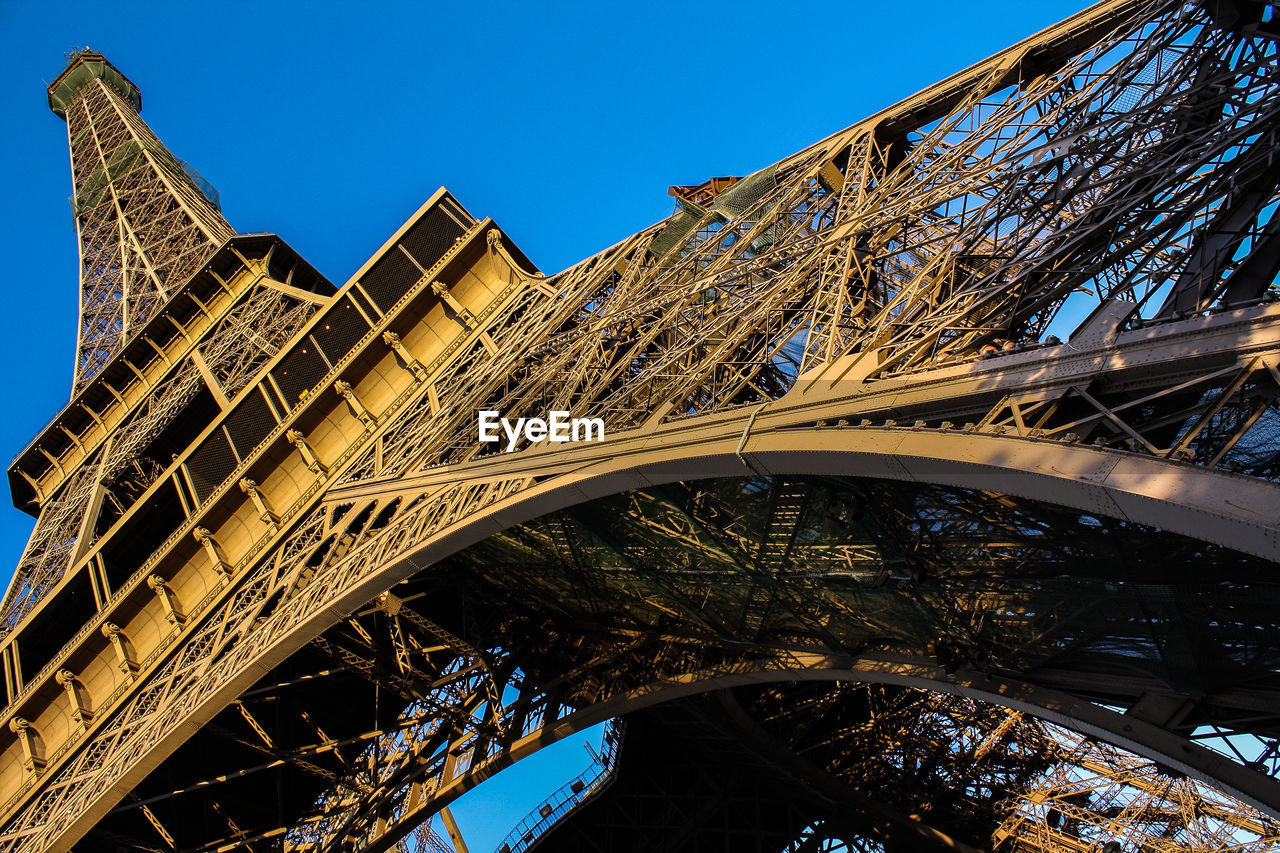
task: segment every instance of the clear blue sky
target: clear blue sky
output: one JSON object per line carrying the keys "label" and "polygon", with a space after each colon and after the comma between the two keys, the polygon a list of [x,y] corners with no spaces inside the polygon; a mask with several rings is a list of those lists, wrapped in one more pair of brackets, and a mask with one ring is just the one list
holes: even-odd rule
{"label": "clear blue sky", "polygon": [[[76,244],[67,197],[71,192],[64,124],[47,109],[44,86],[63,69],[65,51],[85,44],[102,52],[141,88],[145,118],[176,155],[192,164],[220,190],[225,216],[240,232],[275,231],[338,285],[438,186],[445,185],[477,216],[491,215],[545,272],[560,269],[669,214],[666,186],[756,170],[1084,7],[1082,0],[717,3],[349,3],[345,2],[97,3],[0,1],[0,162],[6,173],[0,189],[0,282],[6,302],[0,317],[0,358],[7,365],[0,412],[0,455],[10,460],[69,398],[77,301]],[[459,811],[475,853],[489,850],[539,798],[529,771],[545,770],[550,791],[579,770],[586,754],[576,743],[490,792],[482,786]],[[32,525],[6,499],[0,515],[0,577],[8,578]]]}

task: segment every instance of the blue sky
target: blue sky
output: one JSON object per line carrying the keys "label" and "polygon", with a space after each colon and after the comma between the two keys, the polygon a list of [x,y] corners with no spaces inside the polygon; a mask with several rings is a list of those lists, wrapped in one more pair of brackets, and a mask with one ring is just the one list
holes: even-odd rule
{"label": "blue sky", "polygon": [[[546,273],[560,269],[669,214],[668,186],[756,170],[1082,8],[1080,0],[875,3],[864,2],[706,3],[338,3],[43,3],[0,0],[0,160],[7,172],[0,195],[0,284],[6,302],[0,317],[0,357],[7,366],[0,412],[0,456],[13,457],[68,399],[75,337],[77,274],[65,125],[48,110],[43,87],[62,70],[66,50],[87,45],[102,52],[142,89],[145,119],[179,157],[191,163],[220,190],[225,216],[240,232],[275,231],[340,285],[437,186],[445,185],[477,216],[491,215]],[[536,773],[548,774],[545,791],[555,788],[587,763],[577,740],[547,759],[470,794],[458,811],[474,851],[489,850],[538,799]],[[0,517],[0,576],[8,577],[33,523],[4,500]]]}

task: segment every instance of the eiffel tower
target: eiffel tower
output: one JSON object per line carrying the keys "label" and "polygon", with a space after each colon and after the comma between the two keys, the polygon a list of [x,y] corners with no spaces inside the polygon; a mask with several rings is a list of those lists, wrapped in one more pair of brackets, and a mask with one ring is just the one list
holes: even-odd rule
{"label": "eiffel tower", "polygon": [[[466,851],[449,805],[509,765],[573,733],[611,722],[599,767],[546,798],[499,851],[1275,851],[1280,839],[1280,70],[1276,6],[1251,0],[1107,0],[756,173],[673,187],[674,214],[560,273],[542,274],[497,224],[440,189],[345,283],[336,287],[274,234],[238,235],[220,214],[216,194],[140,120],[140,90],[98,53],[79,51],[49,88],[50,107],[68,123],[80,254],[80,323],[72,399],[9,467],[14,502],[38,520],[3,602],[0,851]],[[514,420],[563,411],[604,422],[604,440],[560,443],[527,433],[512,446],[479,440],[481,410]]]}

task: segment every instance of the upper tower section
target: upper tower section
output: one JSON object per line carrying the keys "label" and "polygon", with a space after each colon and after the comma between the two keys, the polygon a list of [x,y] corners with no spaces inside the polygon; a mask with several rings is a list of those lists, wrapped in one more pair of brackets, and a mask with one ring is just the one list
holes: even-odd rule
{"label": "upper tower section", "polygon": [[50,109],[58,116],[67,119],[67,108],[79,97],[80,91],[85,85],[100,79],[129,102],[135,114],[140,114],[142,107],[141,93],[137,86],[102,56],[102,54],[86,49],[72,52],[67,66],[48,88]]}
{"label": "upper tower section", "polygon": [[100,54],[86,49],[73,54],[66,68],[48,88],[50,108],[67,122],[74,189],[72,201],[79,243],[80,301],[73,396],[114,357],[129,338],[235,232],[222,216],[215,201],[198,187],[204,181],[170,153],[140,117],[141,91]]}

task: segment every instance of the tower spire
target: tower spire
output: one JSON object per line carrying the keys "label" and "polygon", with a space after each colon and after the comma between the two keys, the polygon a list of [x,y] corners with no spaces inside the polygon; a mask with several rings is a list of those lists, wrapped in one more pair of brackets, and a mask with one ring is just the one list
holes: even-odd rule
{"label": "tower spire", "polygon": [[48,88],[50,108],[67,122],[74,188],[73,207],[79,243],[80,301],[73,395],[101,370],[162,303],[236,231],[223,218],[214,200],[197,186],[198,177],[172,155],[140,117],[142,101],[139,89],[97,52],[86,49],[73,53],[67,66]]}

